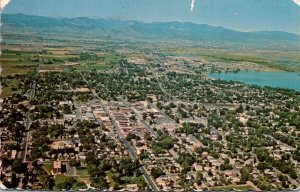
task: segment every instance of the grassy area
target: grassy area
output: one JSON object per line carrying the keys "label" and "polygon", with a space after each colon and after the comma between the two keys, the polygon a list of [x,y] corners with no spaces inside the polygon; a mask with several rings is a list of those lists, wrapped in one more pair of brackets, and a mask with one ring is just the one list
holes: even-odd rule
{"label": "grassy area", "polygon": [[[0,62],[3,69],[2,76],[3,77],[10,75],[20,74],[24,74],[31,70],[35,68],[38,63],[41,64],[41,70],[50,70],[57,69],[61,70],[65,67],[63,63],[70,61],[76,61],[82,64],[75,68],[79,71],[102,70],[108,70],[111,66],[120,62],[124,57],[114,54],[104,54],[100,56],[90,53],[84,53],[80,55],[72,54],[65,54],[64,50],[56,48],[54,51],[53,48],[45,47],[41,53],[41,48],[32,47],[28,50],[22,50],[22,45],[21,45],[17,47],[8,48],[4,49],[0,59]],[[7,88],[4,92],[9,92]]]}
{"label": "grassy area", "polygon": [[281,58],[277,57],[279,56],[271,58],[267,55],[263,55],[259,54],[256,55],[239,53],[238,54],[232,53],[214,53],[212,54],[203,55],[209,59],[217,61],[239,62],[249,62],[258,64],[263,65],[267,67],[273,68],[285,71],[300,71],[300,62],[292,59],[292,58],[289,60],[282,57]]}
{"label": "grassy area", "polygon": [[104,63],[106,64],[110,64],[112,65],[120,63],[122,61],[123,57],[119,55],[106,55],[104,59]]}
{"label": "grassy area", "polygon": [[50,70],[48,71],[55,70],[63,70],[64,68],[64,66],[62,65],[56,65],[52,64],[54,65],[42,65],[40,66],[40,70]]}
{"label": "grassy area", "polygon": [[205,59],[211,61],[235,62],[249,62],[258,64],[263,65],[267,67],[281,70],[286,71],[300,71],[300,56],[299,51],[295,51],[263,50],[239,50],[217,49],[193,48],[188,48],[183,49],[179,48],[167,49],[166,52],[172,55],[181,55],[188,56]]}
{"label": "grassy area", "polygon": [[[125,177],[121,177],[122,183],[125,187],[128,184],[136,184],[141,188],[145,187],[147,185],[143,177],[142,176],[138,177],[133,177],[123,176]],[[120,185],[113,180],[114,176],[115,173],[109,172],[108,175],[109,182],[111,187],[119,186]]]}
{"label": "grassy area", "polygon": [[2,88],[2,93],[1,91],[0,97],[8,97],[17,92],[12,91],[11,88],[12,87],[4,87],[6,88]]}
{"label": "grassy area", "polygon": [[214,191],[228,191],[232,190],[241,191],[245,191],[254,190],[251,186],[245,185],[230,185],[226,186],[222,186],[210,187],[209,190]]}
{"label": "grassy area", "polygon": [[201,51],[195,55],[205,58],[212,61],[245,62],[249,62],[258,64],[263,65],[267,67],[273,68],[286,71],[300,71],[300,56],[299,52],[291,51],[290,52],[286,51],[272,51],[260,52],[258,51],[246,52],[240,51],[242,52],[236,52],[221,50],[209,51],[205,50],[201,50]]}
{"label": "grassy area", "polygon": [[84,63],[74,68],[79,71],[104,70],[108,70],[115,64],[120,62],[124,58],[118,55],[112,54],[105,54],[98,56],[93,54],[71,55],[65,55],[63,49],[59,50],[55,49],[57,51],[53,51],[53,48],[46,47],[42,53],[41,48],[33,47],[25,49],[22,45],[20,45],[16,47],[9,47],[4,49],[0,58],[0,62],[2,69],[1,77],[2,76],[4,80],[5,86],[3,86],[1,96],[4,97],[10,96],[14,93],[18,92],[17,87],[19,82],[13,78],[14,79],[5,79],[10,76],[13,76],[17,74],[25,74],[31,70],[35,70],[38,63],[41,64],[40,70],[50,71],[54,70],[58,71],[63,70],[67,71],[70,69],[63,64],[66,62],[75,60],[75,62]]}
{"label": "grassy area", "polygon": [[79,180],[84,182],[86,183],[90,183],[90,176],[87,169],[77,169],[77,173],[78,177]]}
{"label": "grassy area", "polygon": [[32,67],[36,67],[36,63],[32,63],[24,61],[23,61],[16,59],[9,58],[9,59],[5,57],[7,55],[2,55],[0,61],[1,66],[3,71],[2,72],[2,77],[5,77],[9,75],[20,74],[24,74],[28,72]]}
{"label": "grassy area", "polygon": [[12,76],[16,74],[25,74],[29,71],[36,69],[36,65],[28,65],[16,66],[8,64],[1,64],[2,70],[3,70],[1,75],[3,76],[1,77],[8,77],[6,76],[12,75]]}
{"label": "grassy area", "polygon": [[1,56],[0,62],[3,70],[2,73],[2,77],[5,77],[9,75],[22,74],[24,74],[31,70],[36,68],[37,62],[35,62],[32,60],[30,59],[34,58],[34,55],[36,55],[36,52],[23,51],[5,50],[4,50],[2,55]]}
{"label": "grassy area", "polygon": [[141,176],[139,177],[123,177],[120,179],[126,182],[124,183],[131,184],[138,184],[139,187],[143,187],[147,185],[146,184],[145,179]]}
{"label": "grassy area", "polygon": [[51,164],[44,164],[43,166],[45,170],[47,173],[47,174],[51,175],[51,172],[53,168],[53,165]]}
{"label": "grassy area", "polygon": [[0,95],[2,97],[6,97],[10,96],[15,93],[19,93],[21,91],[19,90],[18,89],[18,84],[20,83],[18,79],[14,78],[10,78],[12,79],[5,79],[5,80],[3,79],[1,83],[2,83],[2,91]]}
{"label": "grassy area", "polygon": [[85,189],[87,188],[86,184],[79,181],[78,182],[78,178],[73,177],[69,177],[62,175],[56,175],[55,178],[55,184],[54,189],[57,190],[62,190],[66,189],[67,190],[71,190],[78,191],[80,189]]}
{"label": "grassy area", "polygon": [[81,65],[77,67],[76,66],[76,70],[80,71],[84,71],[99,70],[106,70],[110,69],[110,66],[105,64],[100,64],[101,63],[97,64],[87,64]]}

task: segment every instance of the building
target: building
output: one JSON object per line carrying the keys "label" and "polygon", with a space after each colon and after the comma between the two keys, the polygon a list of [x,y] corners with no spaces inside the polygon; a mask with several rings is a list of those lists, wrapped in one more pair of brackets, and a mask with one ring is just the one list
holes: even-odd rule
{"label": "building", "polygon": [[126,186],[126,190],[129,191],[138,191],[139,189],[137,184],[129,184]]}
{"label": "building", "polygon": [[54,175],[61,174],[62,170],[62,166],[61,161],[58,160],[53,162],[53,167],[52,174]]}

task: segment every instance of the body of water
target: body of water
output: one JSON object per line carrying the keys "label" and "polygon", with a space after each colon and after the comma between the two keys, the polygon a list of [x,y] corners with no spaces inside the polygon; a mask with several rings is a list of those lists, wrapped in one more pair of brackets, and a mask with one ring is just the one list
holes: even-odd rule
{"label": "body of water", "polygon": [[233,81],[237,81],[242,82],[248,84],[252,84],[260,86],[267,86],[281,88],[290,89],[295,90],[300,92],[300,74],[292,72],[266,72],[246,71],[241,71],[237,73],[214,73],[210,74],[210,77],[217,79],[229,81],[231,80]]}

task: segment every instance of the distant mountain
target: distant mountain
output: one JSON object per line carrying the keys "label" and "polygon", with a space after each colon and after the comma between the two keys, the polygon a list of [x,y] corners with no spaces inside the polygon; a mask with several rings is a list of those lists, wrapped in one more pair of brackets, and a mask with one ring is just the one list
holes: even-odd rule
{"label": "distant mountain", "polygon": [[290,33],[277,31],[240,32],[221,27],[211,26],[203,24],[172,22],[163,22],[145,23],[137,21],[130,21],[107,19],[95,19],[83,17],[77,18],[54,18],[38,16],[34,16],[21,14],[4,14],[2,17],[2,21],[7,28],[24,29],[28,29],[49,32],[53,31],[58,32],[66,31],[76,33],[92,33],[100,36],[123,37],[160,38],[158,39],[170,40],[174,39],[181,40],[201,41],[220,42],[249,43],[263,44],[266,43],[271,44],[286,43],[286,44],[298,42],[298,36]]}

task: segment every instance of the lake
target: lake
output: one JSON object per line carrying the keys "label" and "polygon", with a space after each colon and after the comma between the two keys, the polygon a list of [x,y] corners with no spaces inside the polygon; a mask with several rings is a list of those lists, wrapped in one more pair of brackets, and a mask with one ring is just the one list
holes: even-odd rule
{"label": "lake", "polygon": [[268,86],[273,87],[290,89],[295,90],[300,92],[300,77],[298,73],[292,72],[266,72],[246,71],[241,71],[237,73],[211,73],[210,76],[211,77],[215,79],[230,81],[230,80],[242,82],[248,84],[252,84],[260,86]]}

